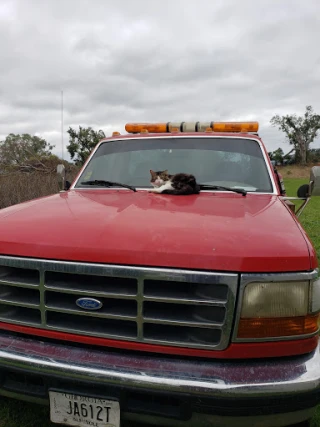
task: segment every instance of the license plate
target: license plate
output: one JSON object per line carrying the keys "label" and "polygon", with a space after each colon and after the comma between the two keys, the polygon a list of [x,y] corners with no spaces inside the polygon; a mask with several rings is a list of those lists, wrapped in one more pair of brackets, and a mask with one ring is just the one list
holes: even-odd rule
{"label": "license plate", "polygon": [[115,401],[66,393],[49,391],[50,405],[50,420],[54,423],[60,423],[66,425],[80,427],[120,427],[120,407],[119,402]]}

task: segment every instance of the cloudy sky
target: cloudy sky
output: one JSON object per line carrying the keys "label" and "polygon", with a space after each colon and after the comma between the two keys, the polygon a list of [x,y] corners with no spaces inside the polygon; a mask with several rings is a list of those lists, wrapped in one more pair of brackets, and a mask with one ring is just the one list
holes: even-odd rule
{"label": "cloudy sky", "polygon": [[[107,135],[116,130],[123,132],[125,123],[131,121],[186,121],[259,120],[260,132],[269,151],[280,146],[289,151],[283,134],[270,126],[269,121],[274,114],[303,113],[306,105],[311,105],[320,114],[320,0],[314,0],[114,0],[0,0],[0,141],[9,133],[27,133],[40,135],[56,146],[55,152],[61,156],[61,91],[64,91],[64,145],[68,144],[68,127],[88,126],[104,130]],[[319,140],[313,145],[320,147]]]}

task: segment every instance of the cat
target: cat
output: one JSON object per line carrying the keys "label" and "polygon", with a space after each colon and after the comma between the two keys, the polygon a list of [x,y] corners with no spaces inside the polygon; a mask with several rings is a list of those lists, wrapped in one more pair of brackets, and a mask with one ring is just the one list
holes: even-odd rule
{"label": "cat", "polygon": [[171,175],[168,172],[168,170],[162,171],[156,171],[150,170],[151,178],[151,183],[154,187],[153,189],[149,190],[149,192],[165,194],[180,195],[184,195],[199,194],[200,190],[200,186],[197,184],[196,179],[194,175],[182,173]]}

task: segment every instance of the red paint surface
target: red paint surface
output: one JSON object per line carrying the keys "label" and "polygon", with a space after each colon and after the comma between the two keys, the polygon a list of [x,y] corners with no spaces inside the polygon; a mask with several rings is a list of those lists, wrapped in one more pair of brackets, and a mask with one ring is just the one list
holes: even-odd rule
{"label": "red paint surface", "polygon": [[157,353],[176,355],[221,359],[240,359],[278,357],[290,356],[308,353],[312,351],[316,348],[318,341],[318,336],[313,337],[301,340],[283,341],[260,343],[233,343],[225,350],[221,351],[192,349],[150,344],[144,344],[133,342],[105,339],[61,332],[51,331],[0,322],[0,329],[22,333],[30,335],[86,344],[138,351],[143,351]]}
{"label": "red paint surface", "polygon": [[206,137],[210,138],[215,137],[225,137],[229,138],[242,137],[246,139],[250,139],[259,140],[262,144],[262,141],[260,137],[251,133],[222,132],[180,132],[152,133],[148,133],[134,134],[130,134],[126,133],[126,134],[107,137],[101,140],[100,142],[113,141],[115,140],[145,138],[173,137],[179,137],[192,136],[196,138],[201,136],[202,137]]}
{"label": "red paint surface", "polygon": [[73,190],[0,210],[0,254],[36,258],[144,266],[166,267],[237,272],[277,272],[306,271],[312,269],[308,245],[304,233],[295,219],[277,196],[249,194],[245,197],[234,193],[202,193],[198,195],[182,197],[151,194],[145,191],[132,192],[128,190],[91,189],[87,190]]}

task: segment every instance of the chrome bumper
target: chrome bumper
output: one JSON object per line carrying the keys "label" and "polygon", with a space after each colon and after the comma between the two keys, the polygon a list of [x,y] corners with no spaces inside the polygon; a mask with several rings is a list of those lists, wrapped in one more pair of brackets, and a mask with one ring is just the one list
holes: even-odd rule
{"label": "chrome bumper", "polygon": [[[160,392],[167,395],[186,396],[201,406],[202,400],[213,399],[216,403],[237,398],[234,402],[245,399],[248,405],[253,398],[252,407],[257,404],[257,399],[268,408],[266,399],[304,397],[311,395],[320,401],[320,358],[319,347],[310,355],[282,359],[231,361],[219,361],[206,359],[191,360],[161,355],[115,351],[111,349],[86,349],[65,344],[59,344],[33,339],[6,335],[0,337],[0,371],[3,375],[7,372],[19,372],[45,378],[60,378],[72,388],[75,383],[101,386],[118,387],[135,391]],[[3,380],[0,389],[0,394],[21,398],[18,393],[7,389]],[[287,425],[277,421],[274,425]],[[307,404],[304,410],[311,411]],[[237,416],[238,425],[241,425],[239,416]],[[174,425],[179,425],[176,419]]]}

